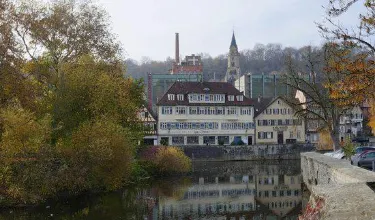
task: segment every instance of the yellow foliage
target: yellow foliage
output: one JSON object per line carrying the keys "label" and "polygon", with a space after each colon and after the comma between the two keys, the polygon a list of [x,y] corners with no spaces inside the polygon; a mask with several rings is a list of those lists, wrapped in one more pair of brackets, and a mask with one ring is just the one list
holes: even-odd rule
{"label": "yellow foliage", "polygon": [[370,110],[369,114],[370,113],[368,126],[370,126],[372,130],[372,134],[375,134],[375,100],[371,100],[369,104],[370,104]]}
{"label": "yellow foliage", "polygon": [[50,118],[48,114],[41,120],[37,120],[35,116],[32,112],[16,107],[8,107],[10,108],[3,109],[0,113],[0,118],[3,123],[3,131],[0,144],[0,151],[4,157],[10,160],[21,160],[26,159],[33,156],[33,154],[38,153],[40,149],[48,144],[50,137],[51,130],[50,129]]}
{"label": "yellow foliage", "polygon": [[319,132],[319,140],[317,149],[320,150],[333,150],[333,142],[329,132],[327,130],[323,130]]}
{"label": "yellow foliage", "polygon": [[68,161],[70,168],[67,172],[66,182],[61,184],[66,184],[64,188],[81,189],[79,190],[104,188],[108,190],[112,190],[117,189],[122,186],[129,176],[131,171],[133,148],[129,139],[128,131],[120,126],[110,121],[102,120],[82,124],[72,135],[70,143],[63,144],[59,142],[58,147]]}
{"label": "yellow foliage", "polygon": [[191,162],[190,158],[188,158],[180,148],[176,147],[161,147],[156,154],[155,163],[161,172],[189,172],[191,168]]}

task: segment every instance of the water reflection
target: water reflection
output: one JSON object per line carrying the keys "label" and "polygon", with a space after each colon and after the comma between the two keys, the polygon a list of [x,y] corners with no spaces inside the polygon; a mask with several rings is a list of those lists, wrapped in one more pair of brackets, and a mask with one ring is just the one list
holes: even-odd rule
{"label": "water reflection", "polygon": [[259,162],[225,162],[195,163],[192,176],[165,180],[153,183],[151,187],[130,189],[98,196],[91,196],[47,205],[51,208],[42,207],[25,210],[7,210],[0,213],[0,219],[85,219],[166,219],[296,219],[301,210],[301,200],[302,202],[300,167],[299,161],[288,161],[263,163]]}

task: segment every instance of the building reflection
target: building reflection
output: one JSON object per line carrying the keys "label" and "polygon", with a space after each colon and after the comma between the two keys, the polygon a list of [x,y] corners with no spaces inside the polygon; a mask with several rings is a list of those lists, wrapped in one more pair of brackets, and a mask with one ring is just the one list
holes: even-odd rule
{"label": "building reflection", "polygon": [[152,207],[149,207],[150,213],[144,219],[297,219],[302,207],[301,176],[296,169],[292,169],[288,166],[274,165],[253,165],[253,169],[247,169],[249,173],[241,174],[245,169],[236,169],[236,164],[224,167],[227,172],[214,172],[210,174],[207,172],[195,171],[192,177],[190,185],[172,184],[167,184],[167,188],[161,191],[170,190],[168,197],[164,194],[160,193],[160,189],[148,194],[148,198],[152,197],[154,202]]}

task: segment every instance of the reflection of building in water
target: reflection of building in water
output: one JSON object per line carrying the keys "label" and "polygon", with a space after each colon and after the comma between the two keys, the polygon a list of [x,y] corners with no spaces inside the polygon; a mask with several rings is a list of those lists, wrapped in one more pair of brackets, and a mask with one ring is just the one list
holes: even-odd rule
{"label": "reflection of building in water", "polygon": [[294,210],[299,207],[302,200],[301,191],[301,182],[300,175],[289,176],[287,175],[266,175],[260,176],[237,175],[233,176],[207,178],[201,177],[196,180],[196,184],[188,187],[180,198],[160,198],[158,210],[160,219],[178,219],[186,217],[197,217],[208,216],[217,218],[224,217],[224,219],[234,216],[239,217],[244,216],[248,218],[262,215],[269,216],[290,217]]}
{"label": "reflection of building in water", "polygon": [[299,175],[290,176],[286,175],[274,175],[272,176],[259,176],[256,183],[257,193],[257,201],[258,201],[268,207],[274,213],[278,216],[283,217],[292,211],[296,207],[298,207],[302,200],[301,183],[301,176]]}
{"label": "reflection of building in water", "polygon": [[159,216],[164,219],[186,216],[204,216],[209,215],[222,216],[231,213],[252,211],[256,210],[255,197],[256,193],[254,177],[244,176],[232,176],[226,179],[217,177],[213,178],[214,181],[203,178],[199,178],[198,183],[189,187],[184,194],[183,198],[179,200],[173,199],[169,199],[160,200],[159,207]]}

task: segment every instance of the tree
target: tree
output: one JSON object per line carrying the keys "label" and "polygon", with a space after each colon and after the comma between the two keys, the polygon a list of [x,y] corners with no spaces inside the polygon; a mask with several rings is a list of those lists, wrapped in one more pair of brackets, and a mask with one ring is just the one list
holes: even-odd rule
{"label": "tree", "polygon": [[[60,68],[63,63],[76,61],[81,57],[90,53],[96,59],[104,60],[108,62],[118,62],[121,55],[120,46],[113,34],[110,31],[107,13],[101,8],[87,0],[80,1],[68,0],[69,1],[60,0],[49,2],[43,2],[38,0],[28,1],[25,0],[18,3],[13,11],[14,30],[18,37],[24,51],[34,62],[40,61],[39,56],[49,57],[49,68],[54,71],[50,74],[57,74],[57,79],[61,79],[61,73]],[[49,82],[55,84],[55,82]]]}
{"label": "tree", "polygon": [[304,56],[305,64],[310,71],[308,72],[304,72],[302,67],[297,66],[290,54],[286,58],[286,68],[285,83],[295,90],[300,91],[305,95],[307,101],[301,101],[300,103],[296,103],[293,98],[289,99],[289,103],[300,109],[295,113],[307,119],[307,120],[318,121],[321,126],[319,129],[327,129],[333,142],[333,146],[336,151],[339,147],[339,130],[340,116],[344,114],[348,107],[338,105],[330,95],[330,89],[325,86],[336,83],[340,79],[338,74],[325,71],[322,67],[327,65],[331,58],[335,48],[331,48],[330,44],[325,44],[322,51],[317,48],[306,47]]}
{"label": "tree", "polygon": [[[375,108],[375,85],[375,62],[374,58],[375,50],[375,45],[373,39],[375,31],[375,4],[374,0],[365,0],[363,5],[365,10],[364,14],[359,14],[359,24],[354,28],[345,27],[343,24],[338,24],[334,21],[339,18],[353,5],[363,1],[353,0],[330,0],[327,12],[327,20],[329,25],[318,24],[319,29],[325,38],[333,42],[338,49],[334,59],[328,66],[327,71],[339,73],[341,76],[341,80],[330,86],[331,91],[331,95],[340,105],[353,104],[358,105],[365,101],[371,103],[372,108]],[[370,125],[375,125],[374,119],[373,115],[370,119]]]}

